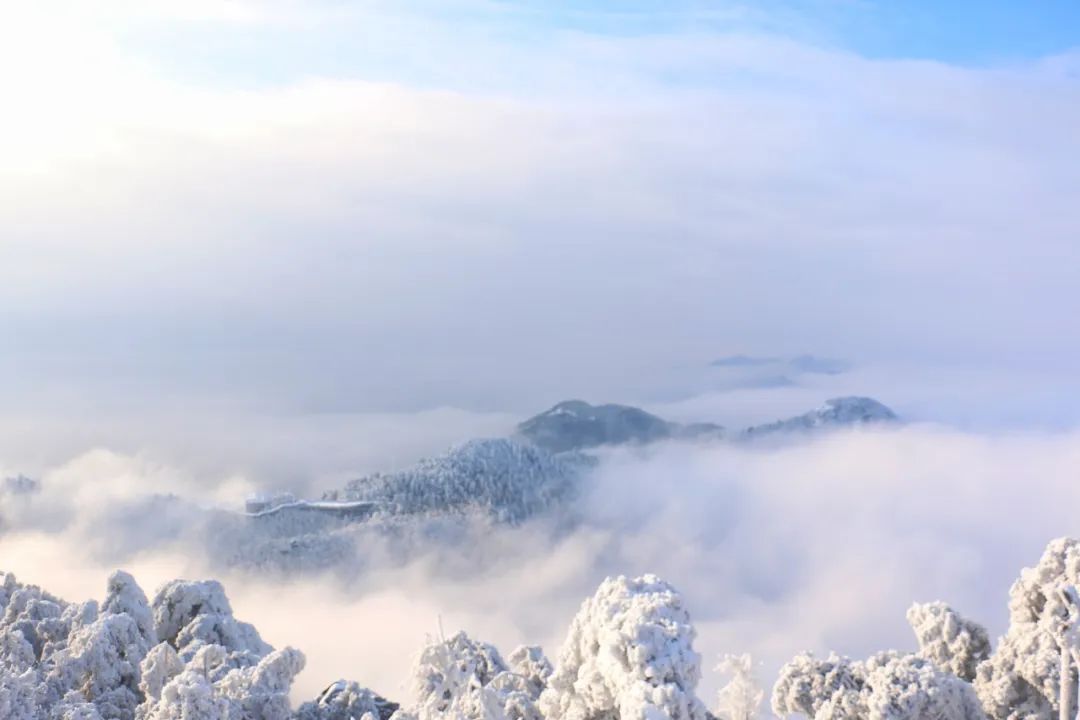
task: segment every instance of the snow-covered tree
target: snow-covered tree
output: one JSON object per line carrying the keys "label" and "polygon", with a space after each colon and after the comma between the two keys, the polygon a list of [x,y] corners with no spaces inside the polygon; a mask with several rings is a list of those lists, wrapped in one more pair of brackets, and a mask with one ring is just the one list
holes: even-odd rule
{"label": "snow-covered tree", "polygon": [[867,674],[867,686],[871,689],[868,703],[870,720],[912,720],[930,718],[945,720],[981,720],[985,717],[976,695],[970,684],[951,673],[942,670],[926,659],[913,655],[894,656],[883,654],[869,660],[864,664]]}
{"label": "snow-covered tree", "polygon": [[43,677],[50,702],[63,698],[73,691],[85,702],[92,703],[104,718],[131,718],[143,697],[139,688],[141,662],[149,649],[135,620],[125,613],[102,615],[92,623],[72,633],[66,648],[55,653],[50,659],[50,667]]}
{"label": "snow-covered tree", "polygon": [[6,603],[0,624],[4,637],[0,645],[0,666],[18,672],[32,668],[41,660],[47,649],[64,642],[70,629],[64,615],[67,604],[35,586],[19,585],[12,574],[8,574],[5,579],[6,591]]}
{"label": "snow-covered tree", "polygon": [[615,720],[655,720],[659,718],[686,720],[706,720],[707,711],[694,692],[701,675],[700,657],[693,647],[695,633],[681,595],[669,584],[652,575],[632,579],[622,576],[605,580],[594,596],[586,600],[574,619],[555,671],[540,698],[540,707],[546,717],[573,720],[608,718]]}
{"label": "snow-covered tree", "polygon": [[159,589],[152,604],[157,638],[172,645],[186,661],[205,645],[221,645],[229,654],[228,669],[253,665],[273,649],[261,639],[253,625],[236,620],[221,584],[215,580],[197,581],[174,580]]}
{"label": "snow-covered tree", "polygon": [[0,717],[9,720],[36,720],[39,716],[36,692],[38,681],[38,675],[36,671],[31,669],[19,674],[0,669]]}
{"label": "snow-covered tree", "polygon": [[288,694],[293,681],[305,665],[305,656],[293,647],[271,651],[253,667],[230,670],[215,686],[218,692],[227,699],[230,705],[230,716],[242,718],[257,718],[261,720],[289,720],[292,715]]}
{"label": "snow-covered tree", "polygon": [[[609,578],[580,606],[555,669],[536,645],[517,648],[505,661],[496,648],[462,634],[430,642],[418,656],[411,682],[415,704],[406,710],[351,681],[336,681],[315,699],[292,710],[289,689],[305,663],[303,654],[292,648],[276,650],[263,641],[254,627],[235,618],[223,587],[215,581],[173,581],[160,588],[151,604],[130,574],[119,572],[109,577],[103,602],[70,603],[0,572],[0,720],[555,720],[715,720],[694,693],[701,673],[690,617],[677,590],[654,576]],[[771,697],[776,715],[802,714],[814,720],[1049,720],[1079,720],[1080,618],[1080,540],[1062,539],[1051,542],[1036,567],[1025,569],[1010,591],[1010,625],[993,655],[984,629],[942,603],[915,604],[907,613],[919,644],[917,653],[883,652],[864,660],[800,655],[784,666]],[[749,656],[728,656],[719,669],[733,676],[719,696],[718,720],[751,720],[761,700]]]}
{"label": "snow-covered tree", "polygon": [[101,606],[101,615],[113,615],[126,614],[135,622],[140,634],[150,648],[158,642],[153,613],[145,593],[129,573],[117,570],[108,578],[106,599]]}
{"label": "snow-covered tree", "polygon": [[[222,586],[214,581],[172,581],[160,589],[151,605],[131,575],[118,571],[109,578],[104,602],[66,603],[35,586],[21,585],[11,574],[0,574],[0,720],[360,720],[387,720],[397,706],[352,683],[337,683],[314,702],[293,711],[288,697],[292,682],[304,665],[304,655],[294,648],[275,650],[262,640],[253,626],[236,620]],[[523,677],[518,682],[523,688],[529,683]]]}
{"label": "snow-covered tree", "polygon": [[[226,720],[229,707],[229,701],[217,693],[210,678],[210,670],[224,660],[224,651],[220,646],[208,645],[199,649],[188,664],[179,666],[180,670],[161,685],[160,692],[154,696],[148,693],[144,703],[138,708],[137,720]],[[169,657],[181,662],[173,647],[162,644],[158,648],[168,647],[152,654],[161,667],[178,667]]]}
{"label": "snow-covered tree", "polygon": [[722,674],[730,676],[729,682],[718,692],[717,720],[753,720],[758,717],[759,708],[764,697],[764,693],[754,671],[752,656],[748,654],[741,655],[725,655],[715,669]]}
{"label": "snow-covered tree", "polygon": [[297,720],[360,720],[368,716],[371,720],[388,720],[398,709],[398,705],[351,681],[339,680],[326,688],[315,700],[302,704],[296,715]]}
{"label": "snow-covered tree", "polygon": [[846,658],[833,654],[821,661],[808,652],[797,656],[783,666],[772,692],[771,705],[774,714],[780,717],[798,713],[814,720],[857,718],[865,709],[861,697],[865,684],[865,675],[857,664]]}
{"label": "snow-covered tree", "polygon": [[164,641],[148,652],[142,666],[143,679],[140,685],[145,701],[138,714],[139,720],[233,720],[289,720],[292,716],[288,693],[295,676],[302,670],[305,660],[301,651],[290,648],[275,651],[261,639],[253,626],[236,620],[222,586],[216,581],[178,581],[169,582],[159,590],[153,602],[154,632]]}
{"label": "snow-covered tree", "polygon": [[511,670],[527,682],[532,695],[538,698],[541,692],[545,689],[554,669],[551,663],[540,646],[532,645],[524,645],[517,648],[509,655],[508,662]]}
{"label": "snow-covered tree", "polygon": [[536,703],[542,690],[545,669],[551,666],[536,648],[522,648],[512,654],[522,675],[510,668],[493,645],[472,640],[464,633],[459,633],[448,639],[429,643],[421,652],[414,666],[412,686],[417,705],[410,712],[400,712],[394,716],[400,720],[411,717],[420,720],[543,720]]}
{"label": "snow-covered tree", "polygon": [[[3,679],[0,704],[8,701],[33,708],[36,715],[54,718],[94,718],[109,720],[130,720],[142,698],[139,682],[140,663],[149,647],[137,620],[124,611],[118,595],[111,593],[107,612],[99,612],[97,601],[69,604],[35,587],[20,584],[8,573],[0,582],[0,601],[3,605],[3,615],[0,621],[0,675]],[[113,576],[112,587],[131,602],[131,609],[145,621],[148,608],[143,597],[140,615],[131,588],[121,588],[130,577]],[[33,702],[26,702],[26,687],[33,687]]]}
{"label": "snow-covered tree", "polygon": [[1071,609],[1062,589],[1080,583],[1080,540],[1061,538],[1050,542],[1035,568],[1025,568],[1010,590],[1010,622],[993,655],[978,666],[974,685],[988,714],[997,720],[1051,720],[1061,715],[1060,700],[1062,693],[1062,651],[1070,625]]}
{"label": "snow-covered tree", "polygon": [[915,633],[919,646],[918,654],[934,663],[940,668],[950,672],[970,682],[975,679],[977,665],[988,657],[991,649],[987,632],[981,625],[966,619],[942,601],[923,604],[914,604],[907,612],[907,619]]}
{"label": "snow-covered tree", "polygon": [[161,698],[165,686],[174,678],[184,671],[185,665],[174,648],[167,643],[162,642],[149,650],[141,665],[141,674],[140,689],[146,701],[152,704]]}
{"label": "snow-covered tree", "polygon": [[913,655],[885,651],[861,662],[834,655],[820,661],[808,654],[799,655],[783,667],[772,694],[772,711],[782,718],[797,713],[816,720],[982,720],[985,716],[971,685],[954,675],[942,670],[929,660]]}
{"label": "snow-covered tree", "polygon": [[73,693],[66,698],[62,704],[54,708],[50,716],[50,720],[108,720],[99,711],[96,705],[81,700],[77,694]]}

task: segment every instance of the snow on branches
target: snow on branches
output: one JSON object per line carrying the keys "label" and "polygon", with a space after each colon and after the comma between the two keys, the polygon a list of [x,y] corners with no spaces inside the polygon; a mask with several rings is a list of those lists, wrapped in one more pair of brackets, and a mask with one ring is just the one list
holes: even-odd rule
{"label": "snow on branches", "polygon": [[412,690],[416,700],[415,708],[395,715],[395,720],[414,718],[418,720],[544,720],[536,704],[552,668],[538,647],[521,647],[511,655],[511,664],[506,663],[494,646],[470,639],[465,633],[460,632],[449,639],[431,642],[422,650],[415,663],[412,678]]}
{"label": "snow on branches", "polygon": [[1049,720],[1058,716],[1075,717],[1076,711],[1061,713],[1062,679],[1064,674],[1066,690],[1077,672],[1068,647],[1072,644],[1075,609],[1068,596],[1068,589],[1080,583],[1080,540],[1061,538],[1050,542],[1036,567],[1024,569],[1009,593],[1010,622],[993,655],[978,667],[974,685],[988,713],[996,720]]}
{"label": "snow on branches", "polygon": [[387,703],[368,691],[351,686],[346,693],[305,705],[300,716],[290,708],[289,689],[304,664],[304,655],[293,648],[274,650],[260,638],[254,627],[236,620],[220,583],[174,581],[161,588],[151,604],[130,575],[118,571],[108,579],[104,602],[67,603],[34,586],[19,584],[11,574],[0,575],[0,718],[7,720],[288,720],[344,720],[365,698]]}
{"label": "snow on branches", "polygon": [[[306,659],[298,649],[270,647],[253,626],[236,619],[222,585],[215,581],[171,581],[158,590],[151,603],[130,574],[116,572],[107,580],[104,600],[70,603],[0,572],[0,718],[7,720],[718,720],[753,720],[762,697],[749,656],[727,656],[718,669],[731,678],[718,697],[718,717],[709,714],[695,692],[701,673],[701,659],[693,647],[695,632],[681,594],[656,576],[609,578],[585,601],[571,624],[556,667],[537,646],[522,646],[504,658],[495,647],[461,633],[429,642],[417,657],[411,681],[412,704],[403,708],[350,680],[332,682],[317,698],[293,708],[288,694]],[[992,653],[986,630],[941,602],[913,605],[906,614],[919,648],[915,653],[882,652],[863,660],[800,654],[784,666],[770,696],[772,709],[779,716],[796,714],[823,720],[1080,720],[1080,540],[1061,539],[1051,542],[1036,566],[1023,570],[1010,592],[1010,625]]]}
{"label": "snow on branches", "polygon": [[916,604],[906,614],[918,640],[919,650],[916,654],[881,653],[863,662],[832,655],[824,661],[802,654],[785,665],[773,690],[772,707],[777,715],[800,713],[816,720],[916,720],[920,718],[1015,720],[1080,720],[1077,677],[1080,666],[1080,572],[1080,540],[1063,538],[1051,541],[1035,568],[1025,568],[1009,592],[1010,625],[993,652],[985,630],[942,603]]}
{"label": "snow on branches", "polygon": [[910,654],[883,652],[861,662],[833,655],[821,661],[808,654],[799,655],[783,667],[772,694],[772,710],[781,718],[798,712],[814,720],[918,720],[924,718],[943,720],[982,720],[985,716],[969,683],[935,666],[930,660]]}
{"label": "snow on branches", "polygon": [[687,720],[705,720],[708,712],[694,693],[701,674],[700,657],[693,647],[695,633],[681,595],[669,584],[652,575],[632,579],[622,576],[605,580],[594,595],[585,601],[573,621],[556,669],[540,699],[540,707],[545,717],[578,720],[603,717],[624,720],[653,720],[660,718]]}
{"label": "snow on branches", "polygon": [[922,604],[916,603],[907,612],[907,619],[915,633],[919,646],[918,654],[944,670],[948,671],[969,682],[975,678],[977,666],[990,655],[990,644],[987,632],[981,625],[966,619],[941,601]]}
{"label": "snow on branches", "polygon": [[764,695],[753,669],[753,659],[748,653],[741,655],[725,655],[715,669],[722,674],[731,676],[729,682],[718,692],[717,720],[753,720],[758,717],[758,710]]}

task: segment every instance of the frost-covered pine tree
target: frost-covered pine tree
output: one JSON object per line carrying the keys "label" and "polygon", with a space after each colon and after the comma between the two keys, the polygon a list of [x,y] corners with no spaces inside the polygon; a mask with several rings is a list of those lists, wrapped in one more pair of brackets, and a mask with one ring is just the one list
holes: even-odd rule
{"label": "frost-covered pine tree", "polygon": [[921,657],[885,651],[861,662],[834,655],[819,661],[809,654],[799,655],[783,667],[772,694],[772,711],[781,718],[800,713],[813,720],[950,720],[983,720],[985,716],[970,684]]}
{"label": "frost-covered pine tree", "polygon": [[941,601],[923,604],[915,603],[907,612],[907,620],[915,633],[919,646],[918,654],[934,663],[940,668],[956,675],[969,682],[974,680],[978,664],[987,659],[991,649],[987,632],[981,625],[966,619],[946,604]]}
{"label": "frost-covered pine tree", "polygon": [[215,580],[197,581],[173,580],[158,590],[153,603],[153,616],[158,639],[173,646],[184,660],[189,660],[204,645],[218,645],[226,649],[228,660],[225,670],[253,665],[273,649],[261,639],[253,625],[236,620],[221,584]]}
{"label": "frost-covered pine tree", "polygon": [[[126,578],[115,575],[111,580],[105,609],[100,611],[97,602],[67,603],[34,586],[19,584],[13,575],[7,574],[0,578],[0,681],[0,706],[12,705],[11,717],[19,717],[25,710],[38,717],[104,718],[110,720],[131,720],[142,697],[140,689],[140,663],[150,646],[137,620],[117,603],[113,587],[124,585]],[[145,620],[149,609],[143,595],[125,595],[128,610]],[[32,701],[27,698],[27,688],[32,688]]]}
{"label": "frost-covered pine tree", "polygon": [[5,718],[9,720],[35,720],[39,717],[37,700],[36,696],[37,674],[33,669],[17,674],[0,668],[0,718]]}
{"label": "frost-covered pine tree", "polygon": [[528,685],[530,693],[534,698],[538,698],[540,694],[547,686],[549,680],[554,671],[552,664],[545,655],[541,647],[536,645],[524,645],[517,648],[509,655],[508,662],[511,670],[525,680]]}
{"label": "frost-covered pine tree", "polygon": [[400,711],[393,717],[397,720],[416,718],[420,720],[544,720],[537,706],[538,695],[544,690],[544,680],[550,673],[550,664],[537,647],[520,648],[513,653],[514,668],[507,664],[494,646],[472,640],[462,631],[448,639],[429,643],[421,652],[415,664],[412,679],[412,690],[416,700],[416,706],[408,711]]}
{"label": "frost-covered pine tree", "polygon": [[755,720],[758,716],[759,708],[764,697],[764,693],[754,671],[753,660],[749,654],[723,656],[715,669],[722,674],[731,676],[726,685],[719,690],[716,717],[720,720]]}
{"label": "frost-covered pine tree", "polygon": [[147,596],[129,573],[118,570],[108,578],[106,598],[101,607],[101,614],[106,615],[126,614],[135,622],[140,634],[150,648],[157,643],[157,637],[154,618]]}
{"label": "frost-covered pine tree", "polygon": [[328,686],[315,700],[302,704],[296,715],[297,720],[361,720],[365,718],[372,720],[389,720],[398,709],[398,704],[385,699],[355,682],[340,680]]}
{"label": "frost-covered pine tree", "polygon": [[69,703],[68,693],[74,692],[84,701],[93,704],[102,716],[108,718],[131,718],[142,699],[140,688],[140,665],[149,648],[135,620],[125,613],[101,615],[92,623],[72,633],[66,648],[54,653],[47,664],[49,668],[42,676],[51,700],[63,697]]}
{"label": "frost-covered pine tree", "polygon": [[585,601],[574,619],[554,673],[539,700],[544,717],[565,720],[586,720],[594,718],[610,718],[614,720],[655,720],[659,718],[686,720],[706,720],[708,713],[694,692],[701,675],[699,654],[692,648],[695,633],[681,595],[670,585],[652,574],[632,579],[622,576],[605,580],[594,595]]}
{"label": "frost-covered pine tree", "polygon": [[[987,712],[994,720],[1055,720],[1061,716],[1063,648],[1067,646],[1072,613],[1063,589],[1080,583],[1080,541],[1070,538],[1059,538],[1049,543],[1038,563],[1033,568],[1025,568],[1010,590],[1009,599],[1010,621],[1005,635],[1000,639],[993,655],[978,666],[974,685]],[[1067,687],[1072,673],[1065,673]]]}
{"label": "frost-covered pine tree", "polygon": [[[293,648],[275,650],[263,641],[253,626],[236,620],[222,586],[214,581],[172,581],[160,589],[151,605],[131,575],[118,571],[109,578],[104,602],[67,603],[34,586],[20,584],[11,574],[0,574],[0,720],[354,720],[367,716],[367,720],[387,720],[396,706],[353,683],[337,683],[315,701],[294,712],[288,699],[292,682],[304,665],[304,655]],[[523,687],[529,686],[524,676],[518,682]]]}
{"label": "frost-covered pine tree", "polygon": [[236,717],[257,720],[289,720],[292,716],[288,695],[293,679],[303,668],[305,660],[301,652],[292,648],[275,650],[261,639],[253,626],[236,620],[222,586],[216,581],[191,582],[178,580],[166,584],[156,594],[153,604],[155,634],[163,641],[147,654],[142,667],[144,679],[140,687],[146,699],[138,711],[138,720],[226,720]]}

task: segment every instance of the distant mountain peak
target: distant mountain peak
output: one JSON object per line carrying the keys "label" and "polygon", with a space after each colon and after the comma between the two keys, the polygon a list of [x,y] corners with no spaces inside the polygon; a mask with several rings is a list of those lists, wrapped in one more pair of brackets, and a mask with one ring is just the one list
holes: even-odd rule
{"label": "distant mountain peak", "polygon": [[744,437],[803,431],[819,428],[856,426],[868,424],[881,424],[898,422],[899,418],[895,412],[880,402],[872,398],[861,396],[846,396],[829,399],[819,408],[798,416],[748,428],[743,433]]}
{"label": "distant mountain peak", "polygon": [[671,438],[687,439],[709,435],[718,436],[723,432],[721,426],[705,423],[686,425],[670,422],[636,407],[613,404],[593,405],[581,400],[564,401],[518,425],[518,434],[535,445],[555,453],[588,449],[608,445],[643,444]]}
{"label": "distant mountain peak", "polygon": [[882,403],[872,398],[863,396],[846,396],[828,399],[816,412],[832,418],[849,420],[854,419],[866,421],[894,421],[899,419],[896,413]]}

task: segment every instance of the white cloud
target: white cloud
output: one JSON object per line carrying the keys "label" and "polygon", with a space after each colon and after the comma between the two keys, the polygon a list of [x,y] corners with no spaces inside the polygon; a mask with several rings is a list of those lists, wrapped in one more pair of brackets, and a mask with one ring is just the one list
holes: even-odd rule
{"label": "white cloud", "polygon": [[[394,408],[455,404],[525,408],[572,394],[626,397],[672,367],[707,360],[732,348],[765,353],[819,352],[880,360],[1006,362],[1037,372],[1080,351],[1064,326],[1078,273],[1071,257],[1078,220],[1072,206],[1080,99],[1068,57],[1003,68],[963,69],[935,63],[875,61],[774,37],[692,30],[631,37],[555,31],[517,43],[495,12],[443,16],[382,5],[303,12],[288,3],[265,10],[311,20],[294,28],[305,44],[278,50],[296,66],[248,85],[186,76],[157,37],[163,26],[194,64],[196,39],[206,40],[209,59],[273,67],[274,18],[248,29],[255,49],[239,60],[228,53],[245,46],[228,22],[138,18],[114,7],[83,23],[24,9],[8,27],[12,112],[0,117],[0,189],[11,201],[0,210],[0,265],[13,269],[0,289],[0,305],[19,348],[0,360],[9,377],[29,377],[34,393],[109,396],[151,391],[266,398],[278,403]],[[343,48],[338,68],[311,53],[354,26],[375,37],[369,55]]]}
{"label": "white cloud", "polygon": [[[254,622],[271,642],[299,646],[310,658],[296,697],[310,697],[337,676],[351,677],[398,698],[410,661],[424,635],[462,628],[509,651],[519,642],[540,642],[554,655],[578,603],[608,574],[655,572],[682,589],[699,630],[698,648],[706,655],[750,651],[764,662],[764,676],[770,680],[781,662],[805,649],[862,655],[881,648],[915,646],[903,616],[910,602],[944,599],[997,634],[1005,628],[1007,591],[1021,567],[1035,563],[1047,539],[1076,532],[1072,509],[1080,499],[1072,474],[1080,459],[1080,439],[1075,434],[1031,435],[975,434],[920,427],[893,431],[842,433],[777,449],[725,446],[706,448],[668,447],[613,453],[601,467],[592,495],[580,508],[584,524],[573,532],[552,535],[543,527],[494,530],[466,548],[436,542],[408,563],[386,562],[376,547],[366,547],[363,572],[281,582],[270,577],[206,566],[198,545],[144,543],[122,562],[150,589],[168,577],[217,575],[225,582],[240,618]],[[131,528],[108,530],[97,510],[112,496],[121,504],[141,491],[193,488],[186,467],[98,453],[46,474],[44,478],[72,491],[84,515],[61,531],[24,530],[0,535],[4,568],[71,598],[99,596],[113,564],[108,555],[110,537],[130,537]],[[707,676],[703,694],[710,697],[717,679]]]}

